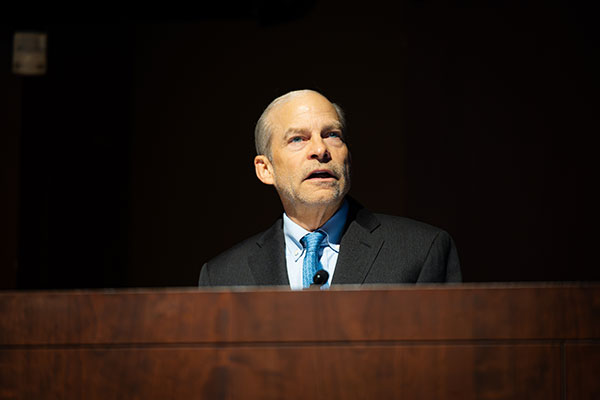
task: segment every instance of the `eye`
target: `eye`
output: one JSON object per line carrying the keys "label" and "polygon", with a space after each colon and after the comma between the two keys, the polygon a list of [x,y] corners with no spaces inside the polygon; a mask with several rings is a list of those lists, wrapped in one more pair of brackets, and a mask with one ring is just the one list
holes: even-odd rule
{"label": "eye", "polygon": [[341,133],[336,131],[330,131],[332,132],[328,132],[323,136],[327,138],[329,137],[333,138],[337,138],[341,139]]}
{"label": "eye", "polygon": [[299,136],[295,136],[290,139],[290,143],[298,143],[302,142],[303,138]]}

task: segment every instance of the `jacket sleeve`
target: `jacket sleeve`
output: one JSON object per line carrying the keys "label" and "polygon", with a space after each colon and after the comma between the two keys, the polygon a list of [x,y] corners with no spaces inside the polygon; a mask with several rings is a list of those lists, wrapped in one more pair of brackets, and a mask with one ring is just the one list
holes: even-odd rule
{"label": "jacket sleeve", "polygon": [[429,250],[416,283],[432,283],[455,282],[462,282],[462,277],[460,264],[455,244],[450,235],[444,231],[440,231],[435,237],[432,242]]}
{"label": "jacket sleeve", "polygon": [[198,286],[201,287],[211,286],[210,280],[209,276],[207,263],[205,263],[202,267],[200,273]]}

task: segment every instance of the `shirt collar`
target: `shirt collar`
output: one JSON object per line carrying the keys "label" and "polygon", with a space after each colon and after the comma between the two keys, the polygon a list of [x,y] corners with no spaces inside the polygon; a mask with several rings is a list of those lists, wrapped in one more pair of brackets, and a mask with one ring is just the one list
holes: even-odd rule
{"label": "shirt collar", "polygon": [[[327,235],[322,245],[339,245],[341,240],[342,233],[346,222],[349,207],[347,199],[343,201],[342,207],[322,226],[317,230],[322,231]],[[303,247],[299,240],[310,232],[300,226],[294,222],[284,213],[283,216],[283,227],[286,244],[286,248],[290,250],[294,249],[303,250]]]}
{"label": "shirt collar", "polygon": [[327,239],[330,245],[331,244],[339,245],[341,240],[343,229],[345,225],[349,207],[347,200],[344,200],[341,208],[318,230],[324,231],[327,235]]}

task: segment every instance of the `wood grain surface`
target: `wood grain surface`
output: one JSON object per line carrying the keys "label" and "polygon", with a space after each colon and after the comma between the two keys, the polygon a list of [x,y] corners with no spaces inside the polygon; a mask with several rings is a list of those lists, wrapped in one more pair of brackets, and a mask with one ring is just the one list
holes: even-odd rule
{"label": "wood grain surface", "polygon": [[[225,398],[298,399],[395,399],[410,395],[410,399],[507,399],[524,398],[545,400],[560,399],[560,346],[524,345],[520,346],[460,345],[438,346],[425,345],[407,346],[342,346],[273,346],[212,348],[208,347],[99,349],[46,349],[19,351],[1,350],[2,368],[2,398],[28,398],[145,399],[194,398],[217,399]],[[6,366],[12,366],[11,374],[4,372]]]}
{"label": "wood grain surface", "polygon": [[572,400],[595,400],[600,399],[600,342],[594,343],[567,343],[565,351],[566,364],[565,368],[566,372],[566,379],[567,399]]}
{"label": "wood grain surface", "polygon": [[142,290],[50,292],[4,292],[0,296],[0,399],[374,399],[595,399],[600,393],[596,372],[600,369],[600,285],[477,285],[380,288],[293,292],[286,290]]}
{"label": "wood grain surface", "polygon": [[66,292],[0,293],[0,345],[136,343],[192,343],[338,341],[530,339],[592,339],[600,337],[600,291],[598,286],[588,285],[579,287],[566,286],[552,287],[433,287],[391,288],[376,290],[339,290],[294,292],[286,290],[235,291],[166,290]]}

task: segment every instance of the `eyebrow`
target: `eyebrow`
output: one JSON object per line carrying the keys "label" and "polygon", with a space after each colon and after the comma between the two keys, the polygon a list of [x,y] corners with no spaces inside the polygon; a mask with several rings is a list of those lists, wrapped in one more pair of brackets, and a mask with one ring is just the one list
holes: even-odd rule
{"label": "eyebrow", "polygon": [[[310,132],[310,130],[303,128],[296,128],[292,127],[287,129],[284,135],[284,139],[286,139],[295,134],[304,134]],[[327,125],[321,129],[321,132],[324,132],[332,130],[340,130],[341,132],[342,128],[341,123],[333,123],[335,124],[331,124]]]}
{"label": "eyebrow", "polygon": [[321,131],[321,132],[333,130],[342,130],[342,126],[341,123],[337,122],[338,123],[331,124],[324,127]]}
{"label": "eyebrow", "polygon": [[288,128],[284,135],[284,139],[286,139],[295,134],[303,134],[309,132],[309,130],[301,128],[295,128],[291,127],[293,128]]}

